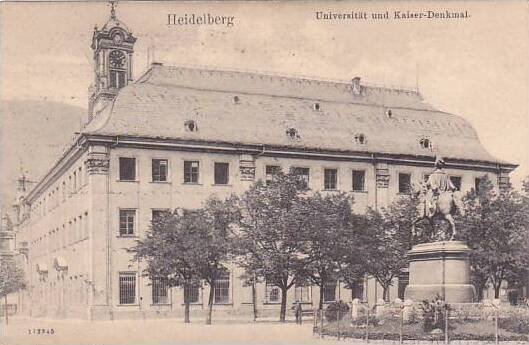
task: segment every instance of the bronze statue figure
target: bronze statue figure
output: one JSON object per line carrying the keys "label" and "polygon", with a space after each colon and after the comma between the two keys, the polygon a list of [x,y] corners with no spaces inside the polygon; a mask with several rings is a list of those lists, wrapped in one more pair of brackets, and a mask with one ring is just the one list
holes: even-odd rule
{"label": "bronze statue figure", "polygon": [[454,185],[447,174],[443,170],[445,163],[442,157],[437,156],[434,165],[435,169],[428,178],[426,182],[422,182],[419,187],[415,192],[419,198],[419,203],[417,207],[417,216],[412,223],[412,235],[416,237],[416,224],[424,219],[428,220],[432,228],[434,228],[434,219],[439,218],[444,219],[449,222],[451,233],[450,240],[454,240],[457,234],[453,216],[458,210],[461,215],[464,215],[464,209],[460,193]]}

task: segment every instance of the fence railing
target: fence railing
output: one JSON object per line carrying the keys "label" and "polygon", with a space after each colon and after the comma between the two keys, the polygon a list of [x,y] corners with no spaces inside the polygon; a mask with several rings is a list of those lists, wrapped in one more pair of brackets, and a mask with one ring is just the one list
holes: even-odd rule
{"label": "fence railing", "polygon": [[314,311],[313,333],[322,338],[328,336],[334,337],[338,339],[349,338],[361,339],[367,342],[371,340],[392,340],[401,344],[407,342],[424,340],[447,344],[455,340],[488,342],[497,344],[503,341],[509,341],[520,344],[529,342],[529,308],[505,306],[497,302],[449,304],[439,303],[414,303],[410,301],[404,302],[399,300],[394,303],[378,303],[374,305],[368,305],[364,303],[349,303],[348,310],[337,309],[335,314],[318,310]]}

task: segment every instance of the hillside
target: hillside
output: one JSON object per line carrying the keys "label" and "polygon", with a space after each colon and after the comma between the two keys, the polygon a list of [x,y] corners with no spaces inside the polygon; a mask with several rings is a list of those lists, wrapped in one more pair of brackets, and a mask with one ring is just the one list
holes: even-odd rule
{"label": "hillside", "polygon": [[9,211],[16,192],[16,180],[20,174],[22,166],[31,181],[38,181],[58,158],[80,127],[80,119],[84,117],[87,111],[83,108],[55,102],[25,100],[27,101],[3,101],[0,106],[0,206],[3,212]]}

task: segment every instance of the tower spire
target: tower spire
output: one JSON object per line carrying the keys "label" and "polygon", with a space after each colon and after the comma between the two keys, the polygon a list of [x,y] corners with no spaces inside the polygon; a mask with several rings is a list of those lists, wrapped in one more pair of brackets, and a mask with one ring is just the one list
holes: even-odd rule
{"label": "tower spire", "polygon": [[115,9],[116,9],[117,4],[117,0],[109,0],[109,4],[111,5],[111,19],[116,19]]}

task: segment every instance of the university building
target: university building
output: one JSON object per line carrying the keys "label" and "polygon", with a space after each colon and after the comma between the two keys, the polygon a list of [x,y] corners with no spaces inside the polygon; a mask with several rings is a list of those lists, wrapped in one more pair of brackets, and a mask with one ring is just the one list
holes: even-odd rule
{"label": "university building", "polygon": [[[432,171],[434,156],[441,153],[447,164],[446,169],[455,185],[464,192],[476,187],[485,174],[501,189],[508,184],[508,175],[516,166],[492,157],[483,147],[471,125],[462,118],[436,109],[427,103],[414,91],[366,86],[358,76],[344,83],[241,72],[167,66],[155,62],[135,81],[132,76],[135,38],[125,24],[112,13],[107,23],[93,34],[94,83],[91,87],[86,124],[68,149],[30,191],[22,182],[16,205],[16,247],[25,254],[28,287],[20,301],[19,311],[34,317],[109,319],[183,315],[183,289],[166,287],[162,281],[151,281],[141,274],[142,267],[127,251],[149,228],[151,220],[167,209],[200,207],[212,194],[222,199],[233,193],[241,194],[258,180],[269,180],[277,170],[293,170],[305,176],[310,189],[328,193],[342,191],[354,194],[354,212],[364,212],[367,206],[381,208],[409,189],[411,181],[419,181]],[[214,312],[232,315],[251,315],[253,308],[252,288],[243,285],[241,268],[229,264],[229,272],[215,283]],[[325,287],[325,302],[358,298],[374,303],[383,293],[373,279],[364,279],[352,291],[337,281]],[[281,297],[279,289],[263,283],[257,286],[257,310],[261,316],[278,316]],[[299,299],[309,308],[318,305],[318,288],[309,286],[297,286],[289,291],[289,303]],[[194,288],[189,293],[194,314],[206,310],[208,286]],[[392,299],[402,295],[407,280],[404,273],[389,292]]]}

